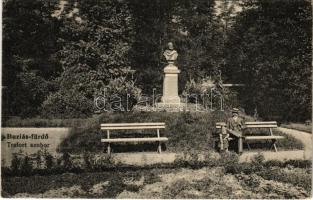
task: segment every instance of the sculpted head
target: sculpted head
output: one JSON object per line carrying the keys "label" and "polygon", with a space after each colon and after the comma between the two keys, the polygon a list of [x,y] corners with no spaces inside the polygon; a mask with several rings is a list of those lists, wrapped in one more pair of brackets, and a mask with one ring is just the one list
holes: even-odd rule
{"label": "sculpted head", "polygon": [[168,49],[165,50],[163,54],[168,62],[170,63],[174,63],[172,62],[176,61],[178,54],[174,49],[173,43],[171,42],[170,42],[166,45],[168,45]]}
{"label": "sculpted head", "polygon": [[168,44],[168,48],[169,50],[173,50],[174,49],[173,44],[174,43],[170,42]]}

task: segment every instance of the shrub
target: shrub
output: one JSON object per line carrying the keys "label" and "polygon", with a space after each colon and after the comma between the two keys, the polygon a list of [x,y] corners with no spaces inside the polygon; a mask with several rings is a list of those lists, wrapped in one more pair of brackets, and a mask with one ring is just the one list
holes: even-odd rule
{"label": "shrub", "polygon": [[106,190],[107,191],[107,195],[106,198],[115,198],[117,194],[121,193],[124,189],[126,186],[122,180],[121,177],[117,176],[112,176],[109,181],[109,184]]}
{"label": "shrub", "polygon": [[61,158],[62,160],[63,165],[64,169],[68,170],[72,168],[73,166],[73,165],[70,154],[68,152],[64,152]]}
{"label": "shrub", "polygon": [[27,176],[31,175],[33,169],[32,164],[29,157],[26,155],[23,160],[22,163],[20,170],[22,175]]}
{"label": "shrub", "polygon": [[[196,103],[201,104],[206,108],[213,106],[213,108],[219,108],[221,99],[222,98],[224,102],[224,109],[230,109],[234,107],[238,107],[239,104],[237,96],[237,92],[229,90],[229,89],[222,86],[222,81],[218,80],[213,81],[210,77],[208,77],[198,82],[193,79],[187,82],[185,86],[185,88],[183,92],[183,96],[185,96],[190,103]],[[210,104],[212,103],[213,105]]]}
{"label": "shrub", "polygon": [[270,160],[265,162],[264,161],[263,165],[268,168],[271,167],[278,166],[276,167],[281,167],[292,166],[296,168],[300,168],[311,169],[312,165],[312,161],[310,160],[288,160],[284,162],[283,161],[275,160]]}
{"label": "shrub", "polygon": [[93,101],[87,98],[81,92],[74,90],[70,90],[66,91],[59,91],[55,93],[49,95],[47,99],[43,102],[42,109],[42,115],[47,118],[85,118],[91,115],[93,111]]}
{"label": "shrub", "polygon": [[[104,86],[106,87],[106,94],[104,94],[110,98],[108,98],[109,102],[109,107],[110,111],[131,111],[138,101],[141,95],[141,89],[136,86],[135,85],[135,81],[128,78],[127,73],[129,69],[125,71],[127,72],[121,71],[123,72],[118,71],[119,76],[114,78],[109,81],[108,85]],[[113,103],[115,101],[119,102],[117,104]],[[117,70],[119,69],[115,69],[115,71]]]}
{"label": "shrub", "polygon": [[268,169],[263,170],[256,172],[256,173],[263,178],[269,180],[273,180],[286,183],[290,183],[290,184],[304,188],[308,191],[311,191],[311,183],[312,185],[311,173],[304,172],[302,169],[301,172],[299,172],[292,170],[286,170],[283,168],[270,168]]}
{"label": "shrub", "polygon": [[92,169],[92,165],[91,160],[92,158],[91,157],[92,155],[88,152],[84,152],[83,157],[85,165],[85,168],[88,169]]}
{"label": "shrub", "polygon": [[18,157],[17,154],[13,154],[13,159],[11,161],[11,172],[14,174],[19,174],[19,171],[21,164],[22,161],[21,158]]}
{"label": "shrub", "polygon": [[230,166],[235,165],[239,163],[239,157],[236,153],[232,152],[224,152],[221,154],[220,161],[220,165],[227,167]]}
{"label": "shrub", "polygon": [[53,90],[53,84],[42,77],[37,73],[33,72],[36,70],[28,70],[32,72],[24,71],[22,72],[18,72],[16,76],[16,81],[12,86],[10,83],[10,93],[12,93],[9,98],[9,101],[2,102],[7,106],[15,109],[4,109],[5,115],[18,115],[22,117],[32,117],[38,115],[40,112],[40,106],[47,96],[48,92]]}
{"label": "shrub", "polygon": [[263,166],[265,159],[265,158],[263,154],[262,153],[258,153],[258,154],[252,157],[251,163],[253,167],[254,172],[255,171],[259,171],[263,169],[264,168],[264,164]]}
{"label": "shrub", "polygon": [[46,155],[45,153],[45,160],[46,168],[49,170],[53,168],[54,166],[53,156],[51,154],[47,153]]}
{"label": "shrub", "polygon": [[185,190],[189,190],[192,189],[191,185],[187,180],[183,179],[178,179],[180,180],[177,180],[169,186],[166,186],[164,190],[164,199],[172,199],[178,196],[181,192]]}

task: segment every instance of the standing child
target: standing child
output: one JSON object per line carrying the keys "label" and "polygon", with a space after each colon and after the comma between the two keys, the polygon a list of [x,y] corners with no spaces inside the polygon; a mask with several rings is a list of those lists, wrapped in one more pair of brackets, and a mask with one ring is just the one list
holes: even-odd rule
{"label": "standing child", "polygon": [[221,133],[219,135],[220,139],[220,143],[219,145],[221,152],[228,152],[229,142],[229,135],[226,130],[226,127],[224,126],[222,126]]}

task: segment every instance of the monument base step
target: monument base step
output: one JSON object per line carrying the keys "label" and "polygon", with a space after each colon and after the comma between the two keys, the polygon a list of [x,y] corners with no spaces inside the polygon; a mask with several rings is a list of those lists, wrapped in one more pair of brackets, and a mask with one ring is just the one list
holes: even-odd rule
{"label": "monument base step", "polygon": [[190,103],[186,104],[186,103],[175,104],[175,103],[170,104],[170,103],[165,104],[165,103],[160,102],[155,104],[153,105],[155,106],[145,105],[136,105],[133,109],[133,111],[148,112],[164,112],[162,111],[171,112],[181,112],[185,111],[190,112],[194,112],[213,111],[208,108],[204,108],[202,105]]}
{"label": "monument base step", "polygon": [[156,110],[159,111],[178,112],[183,111],[186,109],[186,105],[181,103],[157,103],[156,106]]}

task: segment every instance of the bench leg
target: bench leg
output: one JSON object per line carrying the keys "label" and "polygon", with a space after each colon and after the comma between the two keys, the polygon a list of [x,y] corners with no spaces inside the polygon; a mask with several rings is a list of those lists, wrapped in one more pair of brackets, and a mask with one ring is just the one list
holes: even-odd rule
{"label": "bench leg", "polygon": [[158,153],[161,153],[162,151],[161,146],[161,142],[159,142],[158,149]]}
{"label": "bench leg", "polygon": [[251,150],[251,148],[249,142],[246,142],[247,144],[248,149]]}
{"label": "bench leg", "polygon": [[[107,150],[107,154],[110,155],[111,154],[111,150],[110,143],[108,143]],[[110,139],[110,132],[111,131],[107,130],[107,139]]]}
{"label": "bench leg", "polygon": [[239,137],[238,140],[238,152],[240,155],[243,151],[243,142],[242,137]]}
{"label": "bench leg", "polygon": [[[162,149],[161,151],[161,143],[159,140],[158,149],[158,153],[161,153]],[[157,137],[160,138],[160,131],[161,130],[157,129]]]}
{"label": "bench leg", "polygon": [[276,144],[276,140],[272,140],[272,147],[274,147],[275,152],[277,152],[277,148],[275,142]]}
{"label": "bench leg", "polygon": [[111,154],[111,150],[110,143],[108,143],[107,150],[107,154],[110,155]]}
{"label": "bench leg", "polygon": [[[272,140],[272,145],[274,148],[275,152],[277,152],[277,148],[275,142],[276,144],[276,140]],[[273,135],[272,128],[270,128],[270,135]]]}

